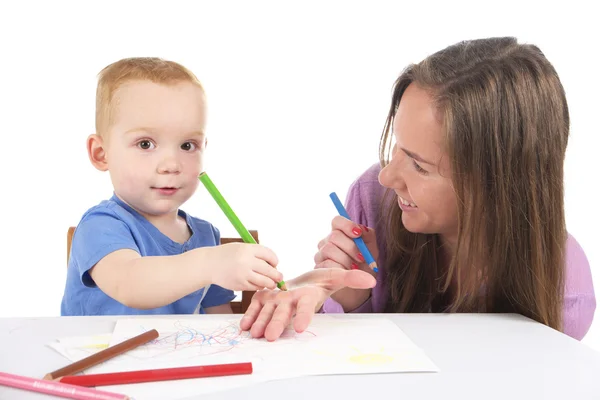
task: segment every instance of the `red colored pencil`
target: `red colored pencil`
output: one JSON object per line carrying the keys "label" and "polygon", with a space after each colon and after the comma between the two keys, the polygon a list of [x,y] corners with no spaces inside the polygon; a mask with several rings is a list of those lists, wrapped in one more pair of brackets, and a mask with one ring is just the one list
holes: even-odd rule
{"label": "red colored pencil", "polygon": [[172,380],[186,379],[248,374],[252,374],[252,363],[248,362],[246,363],[237,363],[217,365],[211,365],[161,369],[132,371],[89,375],[65,376],[59,379],[62,383],[88,387],[125,384]]}

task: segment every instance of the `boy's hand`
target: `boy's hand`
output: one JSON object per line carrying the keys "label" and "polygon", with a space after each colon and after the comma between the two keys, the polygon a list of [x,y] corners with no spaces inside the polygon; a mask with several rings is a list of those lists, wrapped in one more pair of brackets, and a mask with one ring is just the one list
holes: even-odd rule
{"label": "boy's hand", "polygon": [[211,282],[225,288],[236,291],[251,290],[255,291],[265,289],[263,288],[275,289],[278,282],[283,280],[282,274],[274,268],[278,265],[278,258],[273,251],[259,244],[233,243],[226,244],[210,248],[207,265],[210,270]]}

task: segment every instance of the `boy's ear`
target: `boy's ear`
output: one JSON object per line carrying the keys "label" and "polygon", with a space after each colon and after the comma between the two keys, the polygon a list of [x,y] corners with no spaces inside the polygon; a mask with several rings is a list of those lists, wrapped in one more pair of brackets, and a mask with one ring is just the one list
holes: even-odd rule
{"label": "boy's ear", "polygon": [[103,139],[98,134],[93,134],[88,137],[87,142],[87,146],[88,156],[93,166],[97,169],[101,171],[108,171],[108,166],[105,145]]}

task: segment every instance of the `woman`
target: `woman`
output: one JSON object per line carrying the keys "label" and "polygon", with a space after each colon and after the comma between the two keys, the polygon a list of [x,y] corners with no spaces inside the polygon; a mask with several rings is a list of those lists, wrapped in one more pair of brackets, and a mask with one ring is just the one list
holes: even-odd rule
{"label": "woman", "polygon": [[[381,140],[380,164],[366,171],[350,188],[347,205],[350,216],[358,225],[341,217],[334,218],[331,233],[321,242],[315,258],[316,270],[287,283],[298,287],[288,292],[266,291],[257,293],[241,324],[254,335],[276,340],[295,312],[295,328],[300,331],[307,327],[313,312],[517,312],[581,340],[592,322],[596,304],[589,265],[581,247],[566,231],[563,198],[563,165],[569,132],[569,113],[563,88],[556,71],[536,46],[518,43],[514,38],[492,38],[460,42],[428,57],[418,64],[409,66],[396,81],[391,105]],[[379,272],[375,273],[368,268],[351,238],[361,235],[379,264]]]}

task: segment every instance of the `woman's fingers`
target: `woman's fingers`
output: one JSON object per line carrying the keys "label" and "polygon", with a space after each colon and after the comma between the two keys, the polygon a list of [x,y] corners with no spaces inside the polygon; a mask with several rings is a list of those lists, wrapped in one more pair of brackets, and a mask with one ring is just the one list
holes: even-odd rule
{"label": "woman's fingers", "polygon": [[273,341],[280,337],[286,328],[291,323],[294,307],[293,301],[290,295],[288,300],[281,301],[277,306],[274,312],[270,321],[265,329],[264,336],[268,341]]}
{"label": "woman's fingers", "polygon": [[252,299],[251,303],[245,313],[240,322],[240,328],[244,331],[249,330],[256,320],[262,309],[265,302],[265,297],[267,297],[272,293],[264,291],[266,292],[259,292],[255,293]]}
{"label": "woman's fingers", "polygon": [[276,303],[273,301],[267,301],[263,306],[258,315],[250,330],[252,337],[257,338],[263,337],[266,328],[269,323],[270,322],[276,307]]}
{"label": "woman's fingers", "polygon": [[361,236],[363,232],[361,226],[341,216],[337,216],[332,219],[332,231],[338,230],[343,232],[347,236],[351,238],[355,238]]}
{"label": "woman's fingers", "polygon": [[[333,242],[330,242],[325,245],[320,250],[315,257],[315,263],[318,264],[322,263],[323,261],[330,260],[339,265],[339,267],[346,269],[352,269],[357,266],[358,262],[341,249],[339,248],[337,244]],[[355,251],[355,253],[358,254],[358,250]]]}
{"label": "woman's fingers", "polygon": [[319,302],[320,298],[314,289],[313,291],[308,290],[304,293],[299,298],[296,305],[296,314],[293,325],[295,331],[300,333],[307,329],[316,311],[316,308]]}

